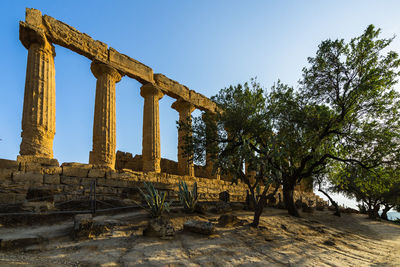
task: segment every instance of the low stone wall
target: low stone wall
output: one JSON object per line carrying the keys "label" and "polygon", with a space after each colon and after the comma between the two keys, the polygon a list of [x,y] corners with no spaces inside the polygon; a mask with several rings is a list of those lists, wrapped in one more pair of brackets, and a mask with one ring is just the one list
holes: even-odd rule
{"label": "low stone wall", "polygon": [[[115,166],[116,170],[131,169],[129,170],[141,172],[143,171],[142,155],[136,155],[133,157],[132,153],[127,152],[117,151],[116,155],[116,159]],[[170,174],[179,175],[178,168],[178,163],[175,161],[163,158],[161,158],[160,162],[161,172]],[[194,165],[195,177],[209,178],[208,173],[204,166]]]}
{"label": "low stone wall", "polygon": [[[199,197],[201,201],[217,201],[219,198],[219,193],[225,191],[229,192],[231,201],[236,201],[241,202],[245,201],[247,187],[241,183],[237,185],[221,180],[176,175],[164,173],[140,172],[125,169],[117,171],[101,168],[88,164],[72,163],[64,163],[59,167],[56,160],[49,160],[46,162],[30,162],[21,160],[17,161],[0,159],[0,203],[5,204],[19,203],[24,201],[28,201],[36,196],[35,192],[40,192],[50,197],[52,201],[56,202],[69,200],[89,195],[91,185],[95,180],[97,197],[100,200],[107,200],[108,197],[115,198],[141,200],[137,187],[143,187],[143,182],[152,182],[156,188],[167,191],[169,199],[177,199],[178,185],[179,181],[183,179],[190,187],[197,181],[198,187]],[[296,199],[302,197],[303,200],[319,198],[312,193],[299,191],[294,193]]]}

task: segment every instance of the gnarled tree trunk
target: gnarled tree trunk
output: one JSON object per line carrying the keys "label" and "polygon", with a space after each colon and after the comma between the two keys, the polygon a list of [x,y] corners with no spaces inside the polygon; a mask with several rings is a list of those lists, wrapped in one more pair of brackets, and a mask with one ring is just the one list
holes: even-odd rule
{"label": "gnarled tree trunk", "polygon": [[289,214],[296,217],[300,217],[295,205],[293,196],[294,194],[294,189],[295,185],[293,182],[289,181],[284,181],[283,186],[283,196],[284,202]]}
{"label": "gnarled tree trunk", "polygon": [[380,216],[379,215],[378,212],[380,208],[380,205],[378,204],[374,204],[376,205],[371,205],[371,207],[368,211],[368,217],[371,219],[375,219]]}
{"label": "gnarled tree trunk", "polygon": [[263,211],[264,205],[265,207],[267,197],[266,196],[265,194],[262,194],[258,202],[255,207],[255,211],[253,221],[250,225],[254,227],[257,227],[259,224],[259,220],[261,215]]}
{"label": "gnarled tree trunk", "polygon": [[322,190],[320,186],[318,191],[322,192],[330,201],[335,208],[335,212],[334,215],[340,217],[341,215],[339,207],[337,203],[331,198],[329,194],[328,194],[323,190]]}

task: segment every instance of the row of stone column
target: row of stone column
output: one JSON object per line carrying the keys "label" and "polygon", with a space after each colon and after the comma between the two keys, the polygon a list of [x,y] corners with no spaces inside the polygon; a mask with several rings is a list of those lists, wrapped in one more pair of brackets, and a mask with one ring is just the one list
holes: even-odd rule
{"label": "row of stone column", "polygon": [[[28,54],[25,89],[22,123],[22,139],[20,150],[20,156],[33,156],[45,158],[53,158],[53,143],[55,132],[55,68],[54,63],[55,51],[54,47],[43,35],[40,39],[36,37],[23,43],[28,50]],[[97,79],[96,88],[93,134],[93,146],[89,156],[89,163],[106,167],[114,168],[115,162],[116,140],[116,85],[121,79],[123,75],[117,70],[106,64],[92,61],[91,70]],[[159,101],[163,97],[164,93],[152,84],[148,83],[141,87],[140,94],[144,98],[142,151],[143,171],[160,172],[160,163],[161,159],[160,144]],[[194,176],[194,164],[183,148],[186,134],[183,130],[178,130],[178,170],[181,175]],[[192,104],[179,98],[172,106],[179,114],[179,120],[190,124],[191,114],[195,108]]]}

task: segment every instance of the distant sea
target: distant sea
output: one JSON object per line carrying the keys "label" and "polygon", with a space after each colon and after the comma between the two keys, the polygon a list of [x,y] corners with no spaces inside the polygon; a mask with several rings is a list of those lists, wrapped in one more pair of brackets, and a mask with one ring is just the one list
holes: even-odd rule
{"label": "distant sea", "polygon": [[400,212],[388,212],[387,215],[389,220],[393,220],[400,219]]}

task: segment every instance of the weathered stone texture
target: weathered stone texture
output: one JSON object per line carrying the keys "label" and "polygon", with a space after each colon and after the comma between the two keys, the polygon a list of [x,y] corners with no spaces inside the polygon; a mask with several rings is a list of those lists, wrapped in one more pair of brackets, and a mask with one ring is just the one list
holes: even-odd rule
{"label": "weathered stone texture", "polygon": [[173,98],[181,98],[188,101],[190,98],[189,94],[189,90],[186,86],[182,85],[176,81],[170,79],[164,75],[162,74],[154,74],[154,80],[157,86],[158,86],[169,96]]}
{"label": "weathered stone texture", "polygon": [[26,23],[36,26],[41,26],[42,24],[42,15],[41,11],[31,8],[27,8],[26,10],[25,19]]}
{"label": "weathered stone texture", "polygon": [[55,76],[54,59],[55,53],[54,46],[47,41],[45,37],[33,34],[30,32],[28,37],[26,32],[20,31],[20,39],[28,49],[28,55],[25,86],[24,101],[22,121],[22,140],[20,148],[20,155],[32,155],[40,157],[53,158],[53,142],[55,131]]}
{"label": "weathered stone texture", "polygon": [[96,60],[108,64],[122,72],[128,76],[137,80],[143,84],[150,83],[155,83],[163,92],[172,97],[177,99],[181,98],[191,103],[198,108],[202,110],[208,110],[214,112],[216,109],[216,105],[206,97],[191,90],[185,86],[160,74],[153,74],[153,70],[144,64],[121,53],[112,48],[108,48],[107,44],[100,41],[95,40],[88,35],[80,32],[74,28],[58,20],[46,15],[42,16],[41,11],[27,8],[26,13],[25,22],[20,22],[20,32],[34,32],[35,38],[44,39],[72,50],[92,60]]}
{"label": "weathered stone texture", "polygon": [[144,99],[143,124],[142,152],[143,162],[143,171],[149,171],[160,172],[160,161],[161,157],[160,146],[160,132],[159,109],[159,101],[163,96],[164,94],[152,84],[147,84],[143,86],[142,85],[140,94]]}
{"label": "weathered stone texture", "polygon": [[153,83],[153,70],[149,67],[138,61],[133,59],[126,55],[120,53],[111,47],[109,50],[109,63],[113,66],[121,71],[130,77],[137,80],[143,84],[150,82]]}
{"label": "weathered stone texture", "polygon": [[97,79],[96,86],[96,93],[93,132],[93,147],[91,153],[90,151],[89,163],[114,168],[115,161],[116,141],[116,113],[115,84],[121,80],[121,76],[120,73],[111,67],[101,63],[92,63],[91,68],[93,73]]}
{"label": "weathered stone texture", "polygon": [[217,111],[217,107],[215,103],[203,95],[195,92],[196,91],[191,90],[187,87],[169,78],[162,74],[154,74],[154,80],[156,84],[165,94],[176,99],[181,99],[186,101],[190,103],[201,110],[208,111],[215,113]]}
{"label": "weathered stone texture", "polygon": [[43,180],[44,183],[47,184],[60,184],[60,175],[58,174],[45,174]]}
{"label": "weathered stone texture", "polygon": [[22,172],[14,172],[12,178],[15,183],[34,184],[42,184],[43,182],[43,174],[39,173],[31,172],[24,172],[20,171]]}
{"label": "weathered stone texture", "polygon": [[12,169],[0,168],[0,180],[5,179],[11,178],[12,176],[13,171]]}
{"label": "weathered stone texture", "polygon": [[45,15],[43,17],[43,23],[46,29],[46,34],[49,40],[54,43],[62,46],[67,48],[92,60],[96,59],[104,61],[107,61],[108,55],[108,48],[106,44],[102,42],[92,39],[89,35],[80,32],[74,28],[68,25],[49,16]]}
{"label": "weathered stone texture", "polygon": [[212,101],[203,95],[192,90],[190,90],[189,93],[189,100],[193,105],[201,110],[213,112],[216,112],[217,108],[216,104]]}
{"label": "weathered stone texture", "polygon": [[62,166],[63,170],[62,174],[63,176],[82,177],[87,177],[88,175],[89,170],[93,167],[92,166],[91,164],[69,163],[63,163]]}
{"label": "weathered stone texture", "polygon": [[100,178],[104,178],[106,174],[106,171],[101,169],[90,169],[88,175],[89,178],[94,178],[98,177]]}
{"label": "weathered stone texture", "polygon": [[13,160],[0,159],[0,169],[7,169],[18,170],[19,163],[17,161]]}

